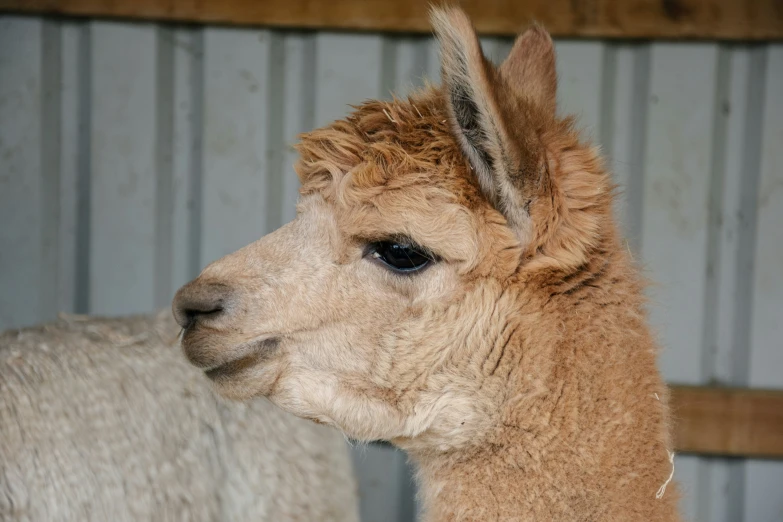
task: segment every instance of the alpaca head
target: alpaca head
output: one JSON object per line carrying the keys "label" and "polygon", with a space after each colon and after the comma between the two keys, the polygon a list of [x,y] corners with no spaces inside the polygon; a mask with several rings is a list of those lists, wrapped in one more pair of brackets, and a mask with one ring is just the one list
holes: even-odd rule
{"label": "alpaca head", "polygon": [[431,87],[404,100],[366,102],[347,118],[302,136],[296,170],[303,186],[294,221],[207,267],[199,277],[181,289],[174,300],[174,313],[184,330],[182,341],[188,360],[204,369],[220,394],[241,400],[262,394],[290,413],[338,427],[351,437],[363,440],[386,439],[410,448],[448,449],[476,441],[497,422],[500,405],[508,398],[509,360],[520,357],[521,345],[535,344],[536,312],[520,313],[520,303],[536,303],[547,281],[557,280],[590,261],[609,223],[611,190],[594,151],[581,145],[567,120],[557,119],[555,59],[552,41],[545,31],[534,26],[519,37],[505,62],[497,68],[485,58],[469,19],[458,9],[435,10],[432,20],[442,53],[442,87]]}

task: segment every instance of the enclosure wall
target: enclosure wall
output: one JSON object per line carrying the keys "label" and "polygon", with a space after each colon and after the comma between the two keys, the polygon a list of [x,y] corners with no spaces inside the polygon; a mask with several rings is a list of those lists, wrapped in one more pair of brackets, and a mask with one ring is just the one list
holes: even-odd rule
{"label": "enclosure wall", "polygon": [[[174,291],[207,264],[294,218],[298,184],[292,168],[296,135],[347,114],[349,104],[405,92],[438,76],[437,48],[431,38],[320,32],[302,32],[66,20],[0,16],[0,329],[18,327],[53,318],[59,311],[111,315],[145,312],[168,306]],[[587,137],[600,144],[622,192],[616,207],[631,251],[638,257],[652,280],[650,310],[664,347],[660,366],[670,382],[783,388],[783,44],[663,43],[558,40],[560,111],[577,115]],[[775,522],[783,519],[783,462],[678,457],[675,476],[683,484],[687,516],[699,522]],[[364,521],[407,521],[415,509],[403,455],[387,448],[371,446],[354,451],[362,480]],[[501,60],[512,42],[507,39],[485,39],[484,48],[496,60]]]}

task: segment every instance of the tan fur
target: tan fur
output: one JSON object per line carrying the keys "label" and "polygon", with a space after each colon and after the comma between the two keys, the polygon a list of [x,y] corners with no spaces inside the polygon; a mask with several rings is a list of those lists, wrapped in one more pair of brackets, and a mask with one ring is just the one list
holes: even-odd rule
{"label": "tan fur", "polygon": [[[366,102],[347,118],[302,136],[297,170],[303,185],[297,218],[290,224],[206,268],[199,278],[182,289],[173,306],[186,329],[182,344],[192,361],[209,371],[219,392],[239,400],[263,394],[288,412],[335,426],[355,439],[387,439],[407,451],[417,465],[427,521],[480,520],[678,521],[676,486],[670,483],[660,499],[655,495],[671,474],[667,391],[656,367],[657,347],[649,331],[638,270],[619,240],[612,216],[612,185],[597,151],[581,141],[570,120],[554,116],[554,50],[547,34],[538,27],[521,36],[506,62],[497,70],[482,56],[470,24],[462,11],[450,9],[435,13],[434,24],[443,49],[443,87],[430,87],[404,100]],[[403,236],[435,253],[438,262],[410,277],[392,273],[365,255],[368,242]],[[188,324],[183,303],[212,283],[232,288],[215,312]]]}
{"label": "tan fur", "polygon": [[213,395],[204,377],[184,360],[176,341],[179,330],[168,315],[111,319],[69,317],[45,325],[0,334],[0,521],[93,521],[98,522],[147,521],[301,521],[357,521],[356,486],[342,435],[284,413],[262,398],[243,404],[226,403]]}

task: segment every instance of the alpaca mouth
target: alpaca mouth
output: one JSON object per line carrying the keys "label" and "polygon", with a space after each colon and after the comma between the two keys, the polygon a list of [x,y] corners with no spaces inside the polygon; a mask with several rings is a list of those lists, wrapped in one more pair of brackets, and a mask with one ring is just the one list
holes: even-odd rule
{"label": "alpaca mouth", "polygon": [[210,379],[214,381],[218,381],[228,379],[233,377],[245,370],[254,366],[266,358],[256,354],[252,354],[247,356],[236,359],[204,371],[205,375]]}
{"label": "alpaca mouth", "polygon": [[198,329],[193,331],[184,331],[181,343],[182,348],[186,357],[191,364],[208,372],[214,371],[215,375],[231,371],[238,371],[248,366],[271,357],[277,351],[280,340],[276,337],[261,339],[233,345],[224,345],[215,334]]}
{"label": "alpaca mouth", "polygon": [[251,368],[271,358],[277,351],[279,344],[279,338],[272,338],[252,343],[251,352],[226,362],[222,362],[205,370],[205,375],[213,381],[219,381],[234,377]]}

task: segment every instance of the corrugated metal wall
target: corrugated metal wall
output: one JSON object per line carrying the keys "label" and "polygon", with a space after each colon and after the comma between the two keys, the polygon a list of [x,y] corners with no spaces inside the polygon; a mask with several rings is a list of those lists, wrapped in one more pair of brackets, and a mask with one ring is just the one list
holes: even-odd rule
{"label": "corrugated metal wall", "polygon": [[[128,23],[69,21],[7,16],[0,18],[0,328],[22,326],[54,317],[57,311],[122,315],[167,306],[173,292],[209,262],[253,240],[292,218],[297,191],[290,146],[296,134],[345,115],[347,104],[403,92],[438,73],[437,48],[427,37],[164,26]],[[558,41],[562,111],[578,113],[587,131],[602,143],[625,197],[618,204],[631,250],[640,255],[657,285],[652,290],[652,316],[665,348],[660,365],[669,380],[682,383],[726,383],[783,388],[783,46],[698,43],[636,43],[589,41]],[[783,521],[783,463],[682,457],[676,460],[676,475],[686,489],[685,509],[693,521]],[[365,521],[410,520],[414,509],[402,455],[372,446],[356,450],[363,481]],[[485,48],[497,61],[510,48],[509,39],[486,39]]]}

